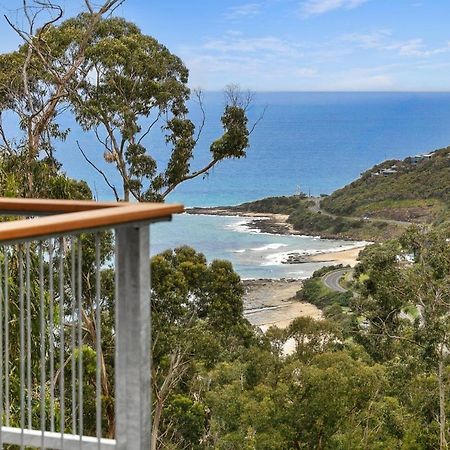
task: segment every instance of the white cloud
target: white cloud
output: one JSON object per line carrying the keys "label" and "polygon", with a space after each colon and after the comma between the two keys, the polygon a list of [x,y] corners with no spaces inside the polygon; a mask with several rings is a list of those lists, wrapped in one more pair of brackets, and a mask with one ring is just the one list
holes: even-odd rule
{"label": "white cloud", "polygon": [[351,34],[343,36],[343,41],[352,42],[360,47],[368,49],[374,49],[395,52],[400,56],[407,57],[425,58],[445,53],[450,52],[450,42],[447,42],[444,46],[435,48],[428,48],[422,38],[415,38],[402,41],[399,41],[392,39],[391,34],[388,30],[379,30],[365,34]]}
{"label": "white cloud", "polygon": [[252,37],[227,33],[221,39],[209,40],[199,47],[193,48],[185,48],[180,52],[186,64],[190,69],[192,85],[203,85],[210,89],[219,89],[228,83],[235,82],[257,89],[265,90],[272,89],[276,86],[283,88],[289,83],[295,83],[296,89],[301,89],[305,82],[309,82],[318,76],[318,70],[314,65],[303,53],[302,44],[272,36]]}
{"label": "white cloud", "polygon": [[292,57],[296,56],[300,56],[300,46],[272,36],[268,36],[256,38],[248,38],[237,35],[230,35],[222,39],[208,41],[203,45],[203,49],[209,51],[232,54],[235,53],[259,53],[283,56],[288,56]]}
{"label": "white cloud", "polygon": [[365,3],[370,0],[308,0],[303,2],[301,6],[301,12],[306,16],[320,15],[334,10],[343,9],[353,9]]}
{"label": "white cloud", "polygon": [[241,5],[235,7],[229,8],[225,15],[226,18],[234,20],[248,17],[257,15],[261,13],[262,5],[261,3],[249,3]]}
{"label": "white cloud", "polygon": [[[370,90],[417,89],[425,86],[422,82],[418,84],[412,74],[418,70],[433,71],[429,68],[421,67],[425,63],[434,64],[440,60],[439,55],[450,51],[450,43],[431,47],[424,39],[416,38],[400,40],[389,30],[380,29],[367,33],[358,33],[342,35],[338,38],[307,42],[279,35],[248,36],[245,32],[232,30],[225,33],[219,38],[211,38],[204,41],[201,45],[181,48],[178,52],[190,70],[192,86],[200,85],[206,89],[220,89],[227,84],[235,82],[255,90]],[[376,66],[372,65],[377,60],[382,64]]]}
{"label": "white cloud", "polygon": [[347,34],[342,36],[342,40],[347,42],[351,42],[363,48],[383,48],[386,44],[386,40],[391,34],[390,30],[386,30],[376,30],[369,33],[357,33]]}
{"label": "white cloud", "polygon": [[390,75],[382,74],[369,75],[363,71],[362,72],[354,71],[336,78],[331,84],[332,90],[355,91],[381,91],[390,90],[395,86],[393,78]]}
{"label": "white cloud", "polygon": [[303,78],[311,78],[315,77],[318,73],[317,69],[313,68],[303,67],[305,68],[300,68],[294,69],[291,73],[293,76]]}
{"label": "white cloud", "polygon": [[424,43],[423,39],[413,39],[406,41],[402,42],[394,43],[387,47],[388,50],[394,50],[398,51],[399,55],[403,56],[414,57],[428,57],[449,52],[450,50],[450,42],[443,47],[436,48],[432,49],[427,49]]}

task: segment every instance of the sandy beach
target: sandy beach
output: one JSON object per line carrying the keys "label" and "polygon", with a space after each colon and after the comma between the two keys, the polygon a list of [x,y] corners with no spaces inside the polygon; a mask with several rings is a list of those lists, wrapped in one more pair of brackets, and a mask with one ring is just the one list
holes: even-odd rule
{"label": "sandy beach", "polygon": [[357,247],[352,249],[335,252],[327,253],[323,253],[315,255],[308,257],[309,260],[313,262],[331,262],[334,264],[341,264],[345,266],[348,265],[353,268],[357,263],[358,257],[360,252],[365,246],[361,247]]}
{"label": "sandy beach", "polygon": [[[323,317],[322,312],[315,306],[309,303],[296,301],[295,297],[296,293],[301,289],[303,283],[299,280],[249,280],[244,282],[245,291],[244,298],[244,316],[248,319],[250,323],[258,327],[264,332],[272,326],[284,329],[288,327],[295,318],[303,316],[307,316],[320,321]],[[295,350],[295,341],[291,338],[284,343],[283,352],[286,355],[292,354]]]}
{"label": "sandy beach", "polygon": [[296,300],[295,296],[302,286],[301,280],[249,280],[244,282],[245,291],[244,298],[244,315],[252,324],[259,327],[264,331],[271,326],[277,326],[280,328],[286,328],[296,317],[307,316],[317,319],[322,318],[322,312],[314,305]]}

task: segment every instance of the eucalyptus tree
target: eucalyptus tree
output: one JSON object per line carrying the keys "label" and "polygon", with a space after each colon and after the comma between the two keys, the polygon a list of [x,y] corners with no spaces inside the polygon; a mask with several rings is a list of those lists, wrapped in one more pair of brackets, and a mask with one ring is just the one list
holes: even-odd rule
{"label": "eucalyptus tree", "polygon": [[[0,278],[0,303],[6,306],[5,289],[5,258],[8,258],[8,286],[9,346],[11,374],[11,398],[18,400],[20,396],[20,381],[17,369],[21,363],[20,317],[24,310],[20,305],[20,285],[24,288],[25,279],[30,280],[26,284],[27,312],[31,326],[28,330],[30,346],[30,356],[26,362],[34,380],[39,380],[43,357],[48,368],[56,360],[61,349],[58,334],[50,331],[58,326],[59,289],[53,289],[53,303],[50,307],[50,295],[49,278],[45,277],[42,285],[40,277],[40,262],[44,261],[42,273],[54,275],[53,286],[59,286],[59,273],[55,269],[56,261],[63,256],[64,264],[64,301],[67,312],[73,306],[73,295],[69,252],[81,243],[83,250],[82,282],[83,302],[82,318],[83,322],[84,391],[88,393],[95,389],[96,322],[95,281],[96,259],[93,235],[80,235],[79,240],[67,238],[62,246],[56,241],[42,241],[42,250],[48,257],[40,259],[40,244],[31,241],[28,245],[3,245],[0,249],[0,264],[2,268]],[[27,165],[27,154],[1,153],[0,158],[0,197],[26,197],[30,195],[27,178],[31,171],[34,182],[34,195],[41,198],[92,199],[91,191],[85,182],[70,179],[46,160],[33,160]],[[114,435],[114,409],[112,381],[114,353],[113,315],[114,307],[114,274],[108,264],[112,257],[111,233],[102,232],[100,241],[101,275],[102,294],[100,299],[102,307],[101,322],[103,333],[100,357],[101,363],[101,386],[105,414],[103,428],[110,437]],[[87,400],[84,406],[86,412],[85,431],[95,433],[95,423],[92,419],[95,415],[95,395],[86,395]],[[45,355],[41,355],[40,319],[45,314],[45,333],[53,338],[53,343],[49,340]],[[51,403],[49,385],[45,392],[45,415],[50,418],[51,407],[57,415],[60,406],[59,398]],[[40,428],[40,407],[33,407],[30,425]],[[72,318],[67,316],[65,325],[66,345],[71,342]],[[12,405],[11,422],[19,427],[21,411]],[[66,391],[65,403],[70,406],[72,400]],[[66,370],[67,386],[71,384],[70,375]],[[24,269],[26,257],[30,261]],[[50,253],[54,261],[50,265]],[[33,395],[39,398],[39,394],[33,391]],[[50,364],[52,353],[55,357]],[[54,379],[61,375],[57,372]],[[79,352],[74,357],[79,358]],[[69,425],[67,419],[66,430]]]}
{"label": "eucalyptus tree", "polygon": [[[246,110],[250,102],[250,97],[242,95],[235,86],[227,91],[228,102],[221,118],[224,133],[210,145],[210,161],[203,167],[193,170],[191,164],[205,120],[201,94],[195,94],[203,113],[203,119],[197,130],[189,115],[187,102],[193,96],[188,86],[188,70],[180,59],[155,39],[142,33],[136,25],[119,18],[108,18],[100,22],[94,40],[87,53],[89,76],[73,80],[71,104],[78,121],[84,129],[94,131],[106,162],[114,164],[122,180],[123,200],[133,198],[139,201],[155,200],[161,201],[181,183],[203,175],[225,158],[244,158],[249,144]],[[155,127],[159,127],[169,148],[168,162],[162,167],[158,167],[154,152],[155,144],[148,144],[146,138]],[[83,157],[104,176],[104,171],[93,163],[88,154],[80,147]],[[113,190],[116,198],[120,197],[119,189],[105,177],[108,184]],[[85,20],[81,16],[78,21]],[[64,28],[61,32],[64,37]]]}
{"label": "eucalyptus tree", "polygon": [[[98,25],[104,15],[113,11],[123,0],[104,0],[100,6],[96,7],[88,0],[84,0],[85,10],[82,14],[84,26],[77,26],[73,22],[54,40],[55,32],[64,16],[63,8],[55,2],[48,0],[24,1],[22,10],[25,27],[20,26],[5,15],[6,22],[14,29],[23,42],[17,51],[0,55],[0,138],[1,148],[9,152],[20,150],[25,153],[29,164],[40,156],[40,152],[46,152],[49,157],[53,155],[52,138],[66,139],[67,130],[62,130],[55,119],[63,111],[73,79],[82,79],[87,75],[86,66],[86,53],[90,47]],[[3,116],[9,112],[16,116],[21,133],[18,137],[11,136],[2,120]],[[31,171],[28,181],[30,191],[34,190]]]}
{"label": "eucalyptus tree", "polygon": [[[152,299],[153,343],[153,356],[152,384],[154,395],[154,405],[152,429],[152,450],[170,442],[178,433],[174,426],[180,418],[175,417],[172,400],[178,395],[193,397],[192,393],[187,391],[186,387],[193,383],[200,367],[212,368],[219,362],[228,359],[239,348],[253,339],[253,331],[247,321],[243,318],[242,287],[239,276],[234,272],[230,263],[226,261],[214,261],[208,265],[205,256],[188,247],[182,247],[172,251],[167,251],[154,257],[151,262],[153,293]],[[206,406],[203,404],[203,416],[206,421]]]}
{"label": "eucalyptus tree", "polygon": [[[116,187],[106,176],[102,168],[94,165],[91,156],[80,147],[81,154],[103,177],[113,191],[117,200],[134,198],[139,201],[156,200],[161,201],[181,183],[206,174],[223,159],[245,157],[249,142],[249,132],[246,112],[252,96],[242,94],[236,86],[227,90],[227,103],[221,118],[224,133],[211,143],[209,162],[193,170],[191,163],[205,120],[201,93],[191,93],[188,84],[188,70],[180,59],[155,39],[146,35],[134,24],[117,17],[103,18],[120,4],[122,0],[107,0],[96,10],[89,0],[85,0],[86,10],[77,16],[61,22],[64,10],[55,3],[37,1],[30,5],[25,1],[24,15],[29,29],[21,29],[8,19],[9,23],[24,41],[17,51],[0,55],[0,113],[12,112],[17,115],[21,132],[18,137],[11,136],[0,120],[0,140],[3,150],[12,151],[20,149],[26,152],[29,161],[38,158],[42,151],[54,159],[54,139],[67,139],[70,130],[61,128],[57,116],[70,108],[84,130],[94,132],[106,162],[114,164],[122,181],[122,189]],[[155,126],[160,128],[169,151],[168,162],[162,167],[158,167],[154,154],[154,146],[148,145],[146,138]],[[193,96],[201,103],[202,119],[197,128],[189,118],[188,102]]]}

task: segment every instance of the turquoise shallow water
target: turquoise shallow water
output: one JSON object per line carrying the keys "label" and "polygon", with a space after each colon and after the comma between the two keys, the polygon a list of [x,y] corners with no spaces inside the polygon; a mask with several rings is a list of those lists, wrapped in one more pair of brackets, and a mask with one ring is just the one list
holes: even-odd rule
{"label": "turquoise shallow water", "polygon": [[236,271],[244,278],[305,278],[311,276],[312,272],[324,264],[308,263],[296,265],[281,264],[285,254],[291,252],[309,254],[347,249],[359,244],[342,241],[320,239],[316,237],[275,235],[259,233],[246,227],[248,220],[243,218],[184,214],[173,218],[173,222],[152,225],[151,252],[155,254],[163,250],[188,243],[195,248],[205,253],[209,259],[225,259],[231,261]]}
{"label": "turquoise shallow water", "polygon": [[[312,194],[329,193],[355,179],[364,170],[385,159],[400,158],[450,145],[450,93],[256,93],[249,115],[252,122],[267,108],[264,118],[250,137],[251,145],[247,158],[237,161],[229,160],[212,170],[208,177],[187,183],[174,192],[168,200],[181,202],[188,206],[206,206],[235,204],[272,195],[290,195],[299,189]],[[183,244],[189,244],[204,252],[208,258],[222,258],[231,259],[239,273],[246,278],[258,277],[307,276],[313,268],[307,265],[295,266],[280,266],[278,253],[298,249],[313,251],[339,247],[342,243],[307,238],[258,235],[233,229],[240,219],[218,217],[180,216],[171,224],[156,225],[153,235],[153,252]],[[98,199],[112,198],[103,181],[82,159],[75,143],[77,139],[93,160],[101,164],[112,180],[118,181],[114,169],[102,161],[102,152],[92,135],[84,133],[68,120],[66,124],[72,131],[67,141],[59,145],[57,155],[70,175],[87,179]],[[223,109],[223,94],[209,93],[205,98],[207,121],[197,154],[192,164],[194,170],[207,162],[209,144],[220,135],[220,114]],[[162,140],[156,133],[149,135],[145,143],[162,165],[167,159],[169,153]],[[199,110],[192,104],[192,117],[199,119]],[[262,250],[251,250],[271,245]]]}

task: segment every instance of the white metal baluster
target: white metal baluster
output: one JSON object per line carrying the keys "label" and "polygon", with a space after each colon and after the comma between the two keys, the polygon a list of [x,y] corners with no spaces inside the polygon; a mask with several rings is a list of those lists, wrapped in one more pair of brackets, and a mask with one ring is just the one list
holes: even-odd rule
{"label": "white metal baluster", "polygon": [[19,372],[20,382],[20,417],[21,439],[20,448],[24,449],[24,444],[25,412],[25,381],[24,377],[25,373],[25,339],[24,320],[25,322],[24,313],[24,285],[23,262],[23,249],[22,245],[18,245],[19,285],[19,304],[20,344],[20,368]]}
{"label": "white metal baluster", "polygon": [[10,388],[9,377],[9,248],[7,247],[5,248],[4,263],[4,286],[5,308],[5,410],[6,426],[9,427],[10,425],[10,403],[9,392]]}
{"label": "white metal baluster", "polygon": [[78,394],[79,414],[79,424],[80,446],[80,450],[83,446],[81,441],[83,433],[83,339],[82,326],[83,322],[82,311],[82,245],[81,236],[78,239],[78,278],[77,280],[78,284],[77,291],[78,309],[78,337],[79,351],[78,368],[79,390]]}
{"label": "white metal baluster", "polygon": [[27,401],[28,423],[28,428],[32,430],[32,395],[31,372],[31,354],[32,356],[31,347],[31,292],[30,269],[30,244],[28,241],[25,246],[26,250],[25,249],[26,255],[25,254],[26,262],[26,305],[27,337],[27,372],[26,376],[27,380]]}
{"label": "white metal baluster", "polygon": [[40,414],[41,436],[41,448],[44,448],[44,438],[46,421],[45,412],[45,378],[46,374],[45,359],[45,314],[44,291],[44,272],[43,249],[43,244],[41,240],[38,245],[39,271],[39,283],[40,305]]}
{"label": "white metal baluster", "polygon": [[65,392],[64,373],[65,353],[64,324],[65,317],[64,310],[64,239],[62,236],[59,241],[60,248],[59,271],[59,299],[60,339],[60,411],[61,445],[61,449],[64,449],[65,414]]}
{"label": "white metal baluster", "polygon": [[53,241],[51,238],[49,241],[49,308],[49,348],[50,370],[50,428],[51,432],[55,432],[55,423],[54,392],[55,388],[54,383],[54,377],[55,373],[54,368],[54,285],[53,262]]}
{"label": "white metal baluster", "polygon": [[72,402],[72,434],[76,434],[77,429],[76,422],[76,357],[75,353],[76,337],[75,327],[76,305],[76,256],[75,239],[73,236],[71,239],[71,298],[72,302],[71,315],[71,346],[70,350],[71,354],[71,358]]}
{"label": "white metal baluster", "polygon": [[96,278],[95,282],[96,288],[95,303],[96,311],[95,309],[96,329],[96,433],[98,441],[98,449],[100,450],[101,446],[102,428],[102,415],[101,392],[102,388],[101,383],[101,308],[100,303],[101,289],[100,266],[100,238],[98,232],[95,235],[95,262]]}

